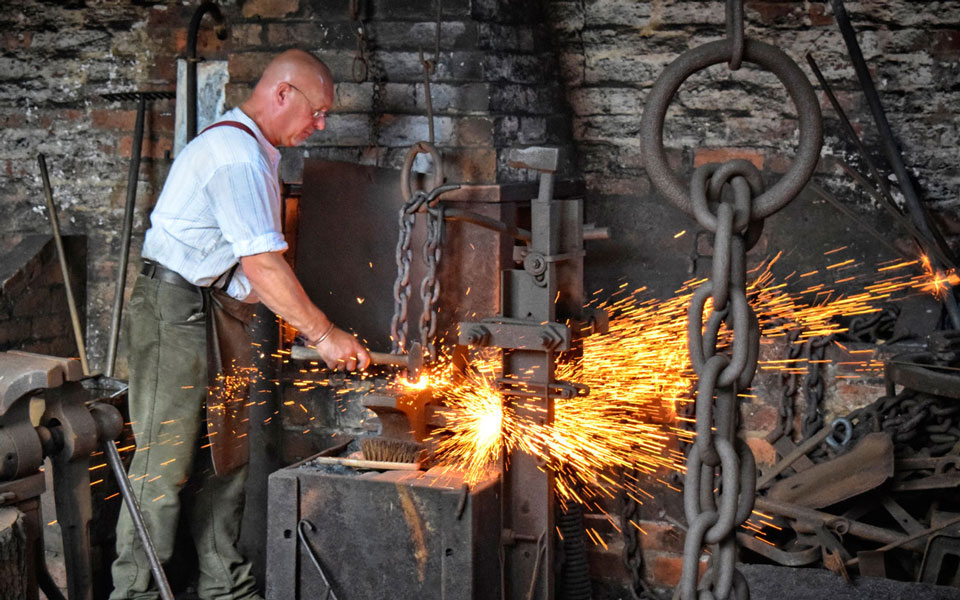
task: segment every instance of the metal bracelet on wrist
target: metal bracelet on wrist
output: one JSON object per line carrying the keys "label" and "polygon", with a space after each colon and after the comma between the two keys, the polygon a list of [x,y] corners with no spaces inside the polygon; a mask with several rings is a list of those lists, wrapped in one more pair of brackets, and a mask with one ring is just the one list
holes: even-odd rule
{"label": "metal bracelet on wrist", "polygon": [[335,324],[331,321],[329,326],[323,334],[317,339],[313,343],[314,346],[317,346],[325,340],[333,330],[335,328]]}

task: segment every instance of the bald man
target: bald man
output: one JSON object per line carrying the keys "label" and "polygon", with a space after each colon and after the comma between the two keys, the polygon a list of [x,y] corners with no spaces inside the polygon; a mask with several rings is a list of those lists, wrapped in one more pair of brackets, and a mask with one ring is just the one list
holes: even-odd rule
{"label": "bald man", "polygon": [[[237,549],[247,468],[246,397],[208,400],[208,345],[211,304],[216,303],[242,331],[259,301],[299,330],[331,368],[350,370],[367,368],[370,355],[352,334],[334,325],[310,300],[281,254],[288,248],[281,232],[281,198],[277,172],[280,156],[277,146],[296,146],[323,127],[335,97],[330,69],[309,53],[293,50],[278,55],[266,68],[249,98],[191,141],[176,158],[151,217],[142,252],[144,267],[136,282],[128,307],[126,327],[129,377],[129,409],[137,447],[128,473],[161,563],[170,559],[180,516],[185,517],[199,556],[199,596],[206,600],[259,598],[249,564]],[[117,558],[113,566],[113,600],[159,598],[146,556],[127,512],[122,510],[117,529]],[[216,328],[219,349],[230,330]],[[249,350],[249,338],[228,340]],[[190,498],[181,511],[181,490]],[[224,424],[225,412],[233,419]]]}

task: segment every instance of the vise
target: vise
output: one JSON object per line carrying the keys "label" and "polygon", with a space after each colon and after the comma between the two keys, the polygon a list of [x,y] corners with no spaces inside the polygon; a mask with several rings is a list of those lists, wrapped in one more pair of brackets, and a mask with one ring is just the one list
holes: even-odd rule
{"label": "vise", "polygon": [[79,360],[14,351],[0,353],[0,505],[0,512],[12,513],[20,523],[25,540],[23,560],[25,579],[8,584],[21,587],[18,597],[36,600],[40,587],[49,599],[63,598],[47,570],[43,553],[43,535],[40,506],[40,497],[46,486],[42,466],[45,458],[50,458],[52,464],[55,504],[63,542],[69,599],[93,599],[94,593],[90,532],[92,514],[90,459],[102,440],[113,440],[122,432],[123,420],[118,408],[95,400],[124,393],[125,388],[105,390],[100,395],[84,385],[91,378],[84,378]]}

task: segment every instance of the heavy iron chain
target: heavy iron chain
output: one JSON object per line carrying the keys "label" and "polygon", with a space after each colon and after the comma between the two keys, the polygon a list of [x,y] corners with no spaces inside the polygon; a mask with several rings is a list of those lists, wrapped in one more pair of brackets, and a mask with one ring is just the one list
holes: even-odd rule
{"label": "heavy iron chain", "polygon": [[812,337],[805,342],[803,353],[807,360],[807,372],[804,378],[803,387],[805,406],[802,429],[802,438],[805,440],[816,434],[825,425],[821,406],[824,393],[824,381],[821,375],[821,368],[826,352],[827,347],[834,341],[834,336],[824,336]]}
{"label": "heavy iron chain", "polygon": [[440,282],[437,276],[437,271],[442,254],[442,241],[444,230],[444,205],[438,202],[435,206],[427,207],[427,236],[423,249],[423,258],[427,269],[424,277],[421,282],[420,292],[422,301],[422,311],[419,324],[422,347],[428,350],[430,363],[436,362],[437,356],[437,349],[434,341],[436,334],[437,324],[438,302],[440,294]]}
{"label": "heavy iron chain", "polygon": [[411,196],[409,200],[404,203],[399,212],[399,233],[395,256],[397,265],[397,277],[393,286],[394,302],[394,312],[391,323],[392,352],[396,354],[403,353],[407,346],[408,324],[407,316],[408,312],[408,300],[411,292],[410,273],[410,266],[412,259],[412,235],[416,219],[416,214],[427,199],[426,193],[422,191],[416,191]]}
{"label": "heavy iron chain", "polygon": [[[696,409],[696,440],[688,455],[684,488],[684,508],[689,527],[684,547],[683,570],[678,592],[681,600],[707,599],[750,598],[746,580],[736,568],[736,528],[751,514],[755,495],[756,470],[752,452],[736,434],[739,414],[738,392],[748,389],[755,373],[760,334],[757,319],[746,298],[746,250],[762,220],[786,206],[803,188],[816,167],[822,143],[822,125],[818,99],[809,82],[796,63],[776,47],[744,38],[742,0],[726,1],[727,38],[690,49],[666,67],[649,92],[640,127],[642,153],[650,180],[665,197],[682,209],[692,213],[703,228],[714,233],[714,254],[711,278],[694,292],[688,314],[688,344],[692,366],[698,377]],[[664,120],[672,98],[689,75],[723,62],[736,71],[745,60],[774,73],[796,105],[799,118],[799,141],[796,161],[775,185],[765,190],[759,171],[748,161],[736,160],[696,168],[689,187],[671,170],[663,144]],[[698,584],[699,563],[705,545],[711,546],[708,570]],[[719,351],[720,327],[726,327],[730,351]],[[713,303],[704,328],[704,310],[709,298]]]}
{"label": "heavy iron chain", "polygon": [[[680,590],[682,599],[696,597],[698,566],[704,543],[714,546],[707,573],[701,583],[716,598],[728,598],[732,590],[739,599],[749,597],[745,579],[734,567],[736,555],[736,528],[752,513],[756,475],[753,455],[744,442],[736,436],[739,413],[737,393],[749,387],[754,375],[759,348],[759,323],[746,297],[746,244],[744,237],[749,224],[752,199],[762,191],[762,182],[755,167],[746,161],[731,161],[722,166],[706,165],[695,170],[690,192],[699,213],[706,210],[711,187],[718,188],[713,200],[720,201],[714,221],[702,220],[701,225],[714,231],[715,240],[711,278],[694,292],[688,315],[688,343],[693,367],[699,378],[696,403],[696,440],[689,454],[685,479],[684,509],[689,525],[684,551],[684,569]],[[720,330],[724,325],[732,334],[728,354],[719,350]],[[717,180],[718,176],[727,178],[733,188],[733,203],[722,200],[723,179]],[[705,328],[703,318],[708,298],[713,300]]]}
{"label": "heavy iron chain", "polygon": [[436,336],[438,305],[440,293],[440,282],[437,275],[441,257],[446,218],[444,206],[438,200],[440,195],[461,187],[456,184],[444,184],[436,187],[428,193],[420,190],[412,191],[405,187],[410,195],[399,211],[399,234],[396,249],[397,277],[394,283],[394,312],[391,322],[392,353],[402,353],[406,351],[408,338],[408,301],[411,294],[410,266],[412,261],[412,236],[418,212],[426,212],[427,237],[424,243],[422,257],[427,268],[419,290],[424,307],[419,320],[421,346],[429,351],[429,363],[435,362],[438,356],[434,340]]}
{"label": "heavy iron chain", "polygon": [[780,371],[781,389],[780,404],[778,408],[778,426],[766,436],[766,440],[772,444],[782,437],[790,437],[793,430],[794,408],[794,398],[798,388],[798,374],[794,371],[798,358],[800,360],[804,345],[796,343],[801,333],[800,329],[793,328],[785,334],[786,346],[785,357],[787,361],[784,369]]}

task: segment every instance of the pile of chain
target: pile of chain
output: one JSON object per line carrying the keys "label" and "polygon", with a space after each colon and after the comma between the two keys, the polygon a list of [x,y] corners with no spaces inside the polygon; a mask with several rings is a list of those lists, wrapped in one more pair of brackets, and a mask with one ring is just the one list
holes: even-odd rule
{"label": "pile of chain", "polygon": [[[834,340],[834,335],[810,337],[800,344],[798,340],[801,333],[801,329],[790,329],[784,337],[786,343],[784,367],[780,374],[781,384],[781,396],[778,411],[778,425],[767,437],[767,441],[772,443],[784,436],[789,438],[793,432],[794,403],[797,392],[802,389],[805,404],[802,423],[802,439],[808,439],[822,429],[824,421],[821,403],[824,396],[824,382],[821,371],[827,349]],[[801,389],[800,375],[796,370],[802,360],[806,365],[807,372],[803,377]]]}
{"label": "pile of chain", "polygon": [[[714,233],[712,277],[692,295],[688,316],[688,343],[692,365],[699,379],[696,402],[696,440],[688,455],[684,491],[684,509],[688,525],[679,595],[684,600],[699,598],[750,598],[745,578],[736,568],[736,529],[752,512],[755,493],[756,471],[752,452],[736,435],[739,413],[738,394],[748,389],[755,374],[760,332],[758,322],[746,296],[746,252],[758,240],[763,220],[790,202],[806,184],[816,165],[822,142],[822,126],[818,101],[810,83],[794,62],[776,47],[744,38],[742,0],[727,0],[727,39],[709,43],[685,52],[665,69],[650,91],[641,124],[641,147],[649,177],[659,191],[677,206],[694,215],[702,228]],[[747,160],[732,160],[722,164],[704,165],[695,170],[688,188],[669,167],[663,145],[664,118],[674,95],[689,75],[724,61],[735,71],[745,60],[774,73],[797,106],[800,123],[798,157],[785,176],[770,189],[765,189],[760,172]],[[699,564],[706,544],[711,546],[707,571],[698,583]],[[725,352],[717,347],[722,327],[733,333]],[[708,300],[713,301],[704,327],[704,313]]]}
{"label": "pile of chain", "polygon": [[[882,432],[889,433],[895,444],[895,454],[899,457],[922,455],[935,457],[960,452],[960,406],[955,400],[931,395],[906,388],[894,395],[884,396],[871,403],[848,414],[844,419],[853,426],[849,444],[843,445],[848,449],[855,447],[859,441],[871,433]],[[809,454],[811,460],[816,463],[826,462],[837,455],[829,447],[822,447]]]}

